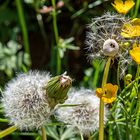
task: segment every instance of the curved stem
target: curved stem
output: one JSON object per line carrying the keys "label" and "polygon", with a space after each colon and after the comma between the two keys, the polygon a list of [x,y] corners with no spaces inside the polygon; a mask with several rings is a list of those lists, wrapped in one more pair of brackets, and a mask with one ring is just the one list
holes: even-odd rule
{"label": "curved stem", "polygon": [[25,20],[24,13],[22,5],[22,1],[20,0],[14,0],[16,1],[16,5],[18,13],[18,15],[20,23],[23,36],[24,46],[25,52],[29,54],[30,54],[29,43],[28,37],[27,28]]}
{"label": "curved stem", "polygon": [[[103,140],[104,138],[104,103],[100,98],[100,103],[99,118],[99,140]],[[102,88],[103,88],[107,81],[109,70],[110,66],[111,58],[109,57],[106,63],[104,72],[102,82]]]}
{"label": "curved stem", "polygon": [[43,125],[41,129],[42,133],[42,140],[47,140],[45,127]]}
{"label": "curved stem", "polygon": [[17,127],[13,126],[10,127],[0,132],[0,138],[2,138],[10,134],[16,130],[17,130]]}

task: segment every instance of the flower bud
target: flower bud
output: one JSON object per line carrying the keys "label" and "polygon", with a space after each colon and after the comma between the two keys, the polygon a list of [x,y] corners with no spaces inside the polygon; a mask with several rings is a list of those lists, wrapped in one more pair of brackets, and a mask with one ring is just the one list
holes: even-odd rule
{"label": "flower bud", "polygon": [[127,85],[131,83],[132,79],[132,75],[130,74],[128,74],[126,75],[124,81],[125,79],[125,84]]}
{"label": "flower bud", "polygon": [[126,80],[132,80],[132,75],[131,74],[127,74],[125,77]]}
{"label": "flower bud", "polygon": [[59,103],[64,103],[64,102],[67,98],[67,93],[70,88],[72,84],[72,81],[70,77],[68,75],[67,77],[65,72],[64,74],[51,78],[47,84],[47,86],[45,87],[48,100],[51,107],[52,108],[53,108]]}
{"label": "flower bud", "polygon": [[119,50],[119,46],[117,42],[113,39],[108,39],[104,42],[103,47],[103,54],[106,56],[113,57],[117,54]]}

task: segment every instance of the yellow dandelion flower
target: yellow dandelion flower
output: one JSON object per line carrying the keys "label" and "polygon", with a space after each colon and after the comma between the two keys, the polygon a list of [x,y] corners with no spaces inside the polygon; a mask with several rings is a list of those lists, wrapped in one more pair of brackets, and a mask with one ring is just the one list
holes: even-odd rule
{"label": "yellow dandelion flower", "polygon": [[129,38],[136,37],[140,36],[140,19],[139,18],[135,18],[128,23],[126,23],[123,25],[121,35],[126,38]]}
{"label": "yellow dandelion flower", "polygon": [[121,0],[114,0],[114,3],[112,3],[113,7],[117,10],[118,13],[123,14],[127,14],[128,12],[134,5],[135,4],[133,0],[127,0],[124,2]]}
{"label": "yellow dandelion flower", "polygon": [[96,95],[103,100],[103,102],[107,103],[111,103],[116,99],[116,95],[118,90],[118,86],[117,85],[113,85],[110,83],[106,83],[108,84],[105,84],[103,88],[97,88],[96,91]]}
{"label": "yellow dandelion flower", "polygon": [[133,46],[133,48],[134,49],[130,50],[130,54],[133,60],[136,61],[137,64],[140,64],[140,44],[137,48],[135,43]]}

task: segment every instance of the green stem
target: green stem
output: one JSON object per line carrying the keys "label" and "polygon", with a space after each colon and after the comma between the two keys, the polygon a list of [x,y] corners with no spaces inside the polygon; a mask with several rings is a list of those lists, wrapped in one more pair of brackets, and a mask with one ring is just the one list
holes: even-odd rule
{"label": "green stem", "polygon": [[57,74],[60,74],[61,72],[61,60],[59,50],[59,37],[57,25],[57,18],[56,7],[55,0],[50,0],[52,1],[53,11],[52,13],[53,17],[53,26],[55,38],[56,43],[57,47]]}
{"label": "green stem", "polygon": [[[135,109],[137,109],[136,122],[136,126],[137,128],[139,123],[140,109],[140,93],[138,91],[138,80],[136,83],[137,96],[138,96],[137,108]],[[140,74],[140,65],[138,65],[137,69],[136,78],[138,78]]]}
{"label": "green stem", "polygon": [[16,128],[18,127],[13,126],[11,127],[10,127],[0,132],[0,138],[2,138],[8,135],[18,129]]}
{"label": "green stem", "polygon": [[[104,138],[104,103],[100,98],[100,103],[99,118],[99,140],[103,140]],[[106,64],[103,76],[102,83],[102,88],[103,88],[107,81],[109,70],[110,66],[111,58],[109,57],[106,63]]]}
{"label": "green stem", "polygon": [[6,119],[4,119],[0,118],[0,122],[10,122]]}
{"label": "green stem", "polygon": [[133,18],[137,17],[140,5],[140,0],[136,0],[135,9],[134,13]]}
{"label": "green stem", "polygon": [[140,110],[140,97],[138,97],[137,109],[136,122],[136,127],[138,127],[139,122]]}
{"label": "green stem", "polygon": [[126,118],[120,118],[122,119],[118,119],[113,121],[110,121],[107,123],[111,124],[119,122],[122,122],[126,120]]}
{"label": "green stem", "polygon": [[43,125],[41,129],[42,133],[42,140],[47,140],[45,127]]}
{"label": "green stem", "polygon": [[127,116],[127,113],[126,115],[126,122],[125,120],[126,126],[126,139],[129,140],[129,133],[130,135],[129,129],[129,125],[128,124],[129,120]]}
{"label": "green stem", "polygon": [[115,139],[119,140],[122,140],[122,136],[120,128],[118,124],[117,123],[115,124],[116,128],[116,134],[117,138]]}
{"label": "green stem", "polygon": [[108,75],[110,66],[111,58],[109,57],[106,63],[106,64],[103,76],[102,83],[102,87],[104,87],[104,86],[107,82]]}
{"label": "green stem", "polygon": [[112,124],[109,124],[109,140],[113,140],[113,129]]}
{"label": "green stem", "polygon": [[[134,124],[133,125],[133,120],[134,119],[130,118],[130,124],[131,122],[130,126],[131,124],[131,130],[132,140],[135,140],[135,135],[134,131],[135,131],[133,126]],[[132,116],[131,115],[131,117],[132,117]]]}
{"label": "green stem", "polygon": [[24,13],[22,5],[22,1],[20,0],[14,0],[16,1],[16,5],[19,19],[21,27],[23,38],[24,44],[24,48],[26,53],[30,54],[29,43],[28,37],[27,28],[25,20]]}

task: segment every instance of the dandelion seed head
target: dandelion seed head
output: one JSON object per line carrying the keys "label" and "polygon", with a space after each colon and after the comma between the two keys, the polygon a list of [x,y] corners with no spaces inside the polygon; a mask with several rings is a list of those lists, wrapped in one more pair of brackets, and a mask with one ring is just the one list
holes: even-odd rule
{"label": "dandelion seed head", "polygon": [[93,57],[96,58],[100,57],[105,58],[104,55],[107,56],[105,55],[107,54],[102,52],[104,44],[109,39],[113,40],[118,44],[120,43],[118,42],[124,41],[124,40],[120,34],[121,32],[121,27],[122,27],[124,22],[126,22],[126,18],[124,16],[108,12],[106,13],[100,17],[97,17],[92,19],[92,23],[88,26],[89,31],[87,32],[86,41],[86,45],[88,49],[88,53],[96,56],[98,57]]}
{"label": "dandelion seed head", "polygon": [[10,121],[10,125],[14,125],[21,130],[26,130],[39,129],[48,119],[50,115],[51,111],[47,100],[46,97],[45,89],[43,88],[47,83],[50,78],[49,74],[47,73],[43,73],[35,71],[31,71],[27,74],[20,74],[15,78],[8,83],[3,93],[2,104],[4,109],[5,115]]}
{"label": "dandelion seed head", "polygon": [[[140,41],[140,40],[138,37],[132,38],[126,38],[121,35],[122,29],[125,23],[127,24],[127,23],[131,22],[131,19],[122,15],[108,12],[99,17],[97,17],[92,19],[92,23],[88,26],[88,30],[85,43],[87,47],[88,59],[92,60],[97,59],[98,59],[102,60],[107,58],[108,57],[113,57],[113,59],[117,59],[120,63],[120,78],[123,78],[127,69],[128,65],[131,61],[130,60],[129,52],[132,48],[133,43],[135,42],[139,43]],[[111,42],[115,42],[113,43],[115,47],[114,49],[110,46],[107,45],[111,43]],[[127,60],[127,64],[126,62]]]}
{"label": "dandelion seed head", "polygon": [[[64,104],[69,105],[75,105],[77,106],[67,107],[62,107],[57,110],[56,116],[58,119],[59,120],[73,127],[77,128],[85,135],[87,135],[98,129],[99,125],[99,101],[98,97],[96,97],[92,90],[82,89],[78,90],[75,90],[70,92],[68,99],[66,100]],[[107,121],[107,110],[105,107],[104,123],[108,122]]]}

